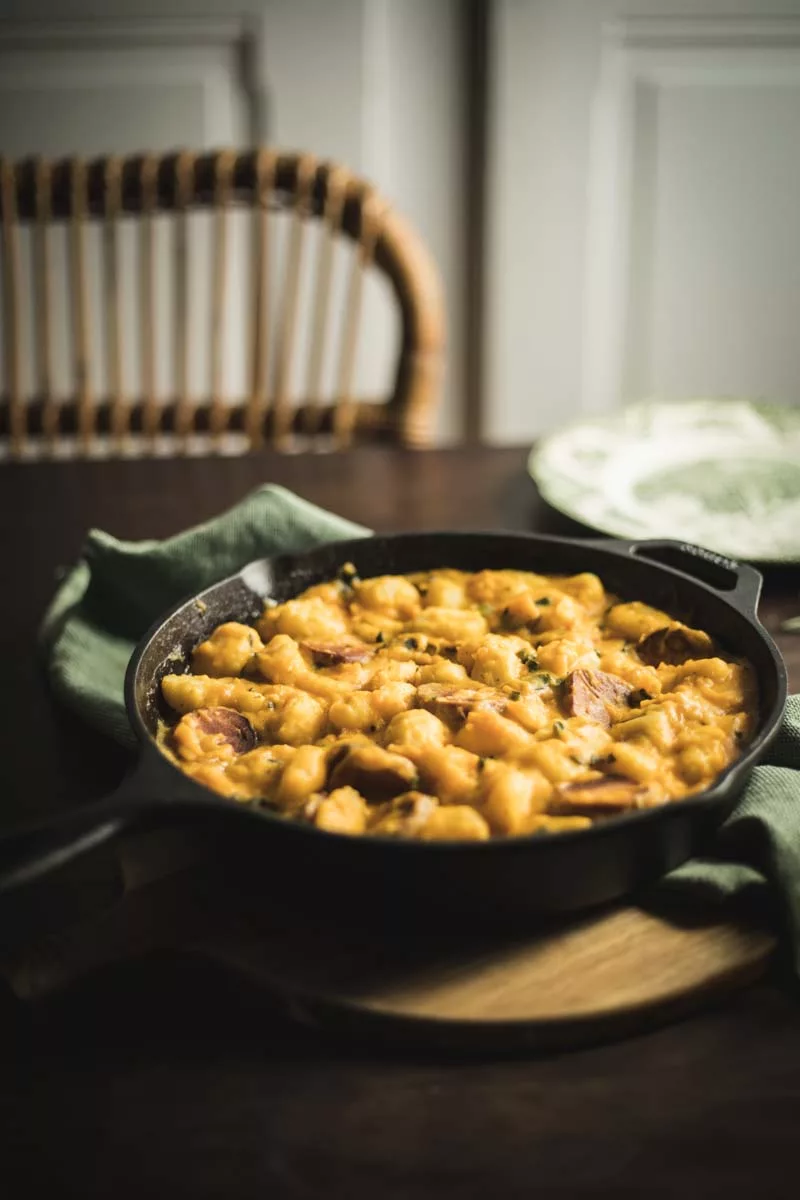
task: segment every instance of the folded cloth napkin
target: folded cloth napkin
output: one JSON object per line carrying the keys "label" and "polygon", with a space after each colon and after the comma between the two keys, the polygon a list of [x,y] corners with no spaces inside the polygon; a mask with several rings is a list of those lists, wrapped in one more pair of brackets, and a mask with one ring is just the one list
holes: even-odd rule
{"label": "folded cloth napkin", "polygon": [[39,635],[53,690],[64,703],[102,731],[132,747],[136,742],[125,712],[123,686],[127,665],[137,642],[160,615],[183,599],[234,573],[253,560],[274,554],[300,552],[325,542],[369,535],[369,530],[323,510],[274,484],[255,490],[231,510],[206,523],[162,541],[123,542],[100,530],[89,531],[80,561],[65,576],[45,616]]}
{"label": "folded cloth napkin", "polygon": [[[81,560],[65,577],[45,617],[41,632],[41,641],[53,690],[65,703],[99,729],[126,744],[134,744],[123,702],[123,678],[134,645],[160,614],[185,597],[238,570],[251,560],[280,552],[302,551],[322,542],[368,535],[369,530],[321,510],[278,486],[264,486],[214,520],[164,541],[122,542],[99,530],[89,532]],[[756,768],[745,793],[717,835],[712,857],[692,860],[670,874],[658,887],[653,903],[666,911],[709,904],[776,903],[789,933],[796,967],[800,973],[800,695],[790,699],[783,725],[765,763]]]}

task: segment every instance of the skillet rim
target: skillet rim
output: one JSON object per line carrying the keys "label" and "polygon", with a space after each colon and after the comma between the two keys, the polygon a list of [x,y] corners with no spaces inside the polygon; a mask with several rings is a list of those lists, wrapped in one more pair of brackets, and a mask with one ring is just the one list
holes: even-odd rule
{"label": "skillet rim", "polygon": [[[469,856],[512,851],[544,853],[547,847],[604,839],[633,828],[712,810],[733,799],[729,793],[737,776],[749,774],[777,734],[785,710],[788,693],[788,675],[780,651],[755,611],[747,610],[747,597],[736,603],[724,591],[683,570],[634,553],[636,549],[652,543],[652,539],[626,539],[582,538],[513,530],[444,530],[375,534],[318,544],[308,549],[265,556],[246,563],[242,568],[183,598],[153,622],[137,644],[127,667],[124,685],[125,708],[143,755],[157,756],[158,761],[209,804],[251,819],[263,820],[295,837],[314,837],[353,847],[356,854],[370,853],[369,847],[380,847],[385,853],[437,856],[458,851]],[[493,837],[481,842],[451,839],[431,841],[383,837],[357,837],[291,821],[267,809],[238,805],[187,776],[164,754],[148,728],[136,699],[136,683],[141,664],[150,644],[174,616],[219,588],[238,581],[253,590],[246,577],[256,569],[280,560],[299,561],[324,552],[354,550],[365,543],[385,543],[434,538],[463,539],[512,539],[520,543],[585,547],[617,561],[633,561],[703,593],[731,609],[750,626],[767,649],[774,672],[776,699],[747,751],[724,770],[709,788],[678,801],[612,816],[582,829]],[[659,545],[685,551],[687,544],[676,539],[661,539]],[[735,571],[740,564],[725,559]],[[707,552],[701,547],[696,548],[703,559]]]}

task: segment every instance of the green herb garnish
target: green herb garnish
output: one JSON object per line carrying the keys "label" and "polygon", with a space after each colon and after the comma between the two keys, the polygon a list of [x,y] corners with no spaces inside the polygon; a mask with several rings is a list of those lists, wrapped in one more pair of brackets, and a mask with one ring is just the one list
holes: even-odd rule
{"label": "green herb garnish", "polygon": [[352,563],[344,563],[337,574],[338,580],[347,586],[351,586],[355,583],[360,582],[357,570]]}
{"label": "green herb garnish", "polygon": [[535,601],[536,605],[541,606],[547,606],[551,604],[550,598],[545,596],[540,598]]}

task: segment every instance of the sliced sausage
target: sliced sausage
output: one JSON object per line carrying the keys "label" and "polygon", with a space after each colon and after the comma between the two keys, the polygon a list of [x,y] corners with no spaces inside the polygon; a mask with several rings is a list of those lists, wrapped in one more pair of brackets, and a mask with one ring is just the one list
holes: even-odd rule
{"label": "sliced sausage", "polygon": [[233,709],[221,706],[198,708],[184,715],[173,730],[172,739],[179,756],[189,761],[207,757],[232,757],[247,752],[256,746],[256,736],[250,723],[244,715]]}
{"label": "sliced sausage", "polygon": [[349,786],[356,790],[370,802],[377,803],[390,799],[414,787],[417,781],[417,770],[413,763],[403,756],[370,744],[356,744],[335,748],[329,761],[328,790]]}
{"label": "sliced sausage", "polygon": [[690,659],[703,659],[713,656],[714,650],[712,639],[704,632],[682,625],[676,625],[658,629],[640,639],[636,646],[640,659],[649,665],[657,666],[661,664],[679,665]]}
{"label": "sliced sausage", "polygon": [[333,643],[310,641],[303,641],[300,646],[310,653],[315,667],[330,667],[348,663],[362,663],[368,660],[373,654],[373,649],[361,643]]}
{"label": "sliced sausage", "polygon": [[507,697],[490,689],[465,688],[453,685],[431,683],[420,686],[417,691],[417,702],[419,706],[431,712],[453,730],[461,727],[471,712],[481,710],[503,711],[508,703]]}
{"label": "sliced sausage", "polygon": [[594,720],[607,728],[612,724],[612,709],[626,705],[633,690],[626,682],[616,676],[598,670],[578,669],[569,674],[563,683],[563,696],[566,709],[569,714]]}
{"label": "sliced sausage", "polygon": [[580,815],[593,816],[610,815],[641,807],[648,789],[632,781],[619,776],[609,776],[602,779],[558,785],[547,806],[548,813],[559,815]]}
{"label": "sliced sausage", "polygon": [[386,807],[370,830],[374,833],[399,836],[417,836],[439,804],[438,800],[433,796],[417,791],[406,791],[395,797]]}

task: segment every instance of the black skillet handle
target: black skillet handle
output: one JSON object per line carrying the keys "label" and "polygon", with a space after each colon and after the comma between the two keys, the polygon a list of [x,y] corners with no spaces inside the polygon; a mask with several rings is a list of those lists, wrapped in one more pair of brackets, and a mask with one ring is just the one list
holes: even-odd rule
{"label": "black skillet handle", "polygon": [[144,832],[157,827],[171,825],[220,807],[216,798],[196,795],[193,788],[188,791],[165,771],[166,763],[157,752],[146,748],[140,755],[136,764],[114,792],[105,798],[47,819],[35,825],[10,830],[0,836],[0,896],[40,880],[59,868],[128,832]]}
{"label": "black skillet handle", "polygon": [[163,813],[163,805],[155,801],[136,797],[121,789],[118,793],[90,805],[69,811],[38,824],[11,830],[0,837],[0,895],[36,882],[68,863],[77,859],[132,828],[146,825],[158,812]]}
{"label": "black skillet handle", "polygon": [[623,553],[682,571],[712,588],[745,615],[755,616],[763,582],[762,574],[754,568],[693,544],[667,539],[632,540],[607,538],[609,539],[587,539],[590,544],[599,548]]}

